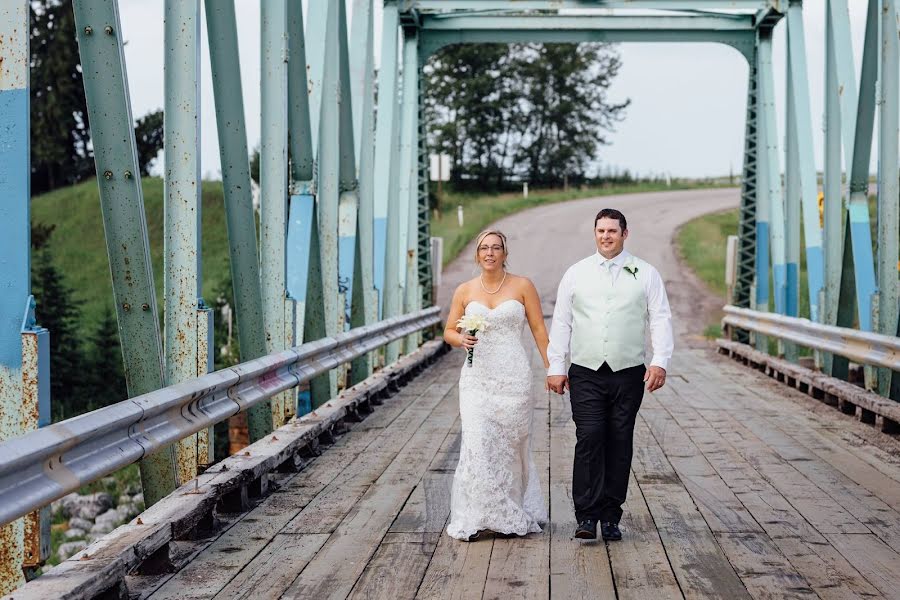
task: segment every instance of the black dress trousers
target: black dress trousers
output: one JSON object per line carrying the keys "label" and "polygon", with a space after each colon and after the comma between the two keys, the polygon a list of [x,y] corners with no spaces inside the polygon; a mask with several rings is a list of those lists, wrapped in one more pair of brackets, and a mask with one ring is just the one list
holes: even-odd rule
{"label": "black dress trousers", "polygon": [[599,522],[619,522],[626,495],[633,451],[633,431],[637,414],[643,398],[645,366],[639,365],[615,372],[605,363],[596,371],[572,363],[568,373],[572,411],[576,429],[576,442],[573,469],[573,497],[576,520],[592,519]]}

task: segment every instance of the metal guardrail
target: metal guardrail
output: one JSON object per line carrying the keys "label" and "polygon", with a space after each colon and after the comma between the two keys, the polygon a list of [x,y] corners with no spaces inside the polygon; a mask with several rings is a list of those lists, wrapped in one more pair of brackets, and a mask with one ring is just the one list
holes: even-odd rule
{"label": "metal guardrail", "polygon": [[842,356],[861,364],[888,368],[894,370],[900,370],[900,338],[881,334],[821,324],[806,319],[765,312],[755,311],[730,305],[723,308],[726,314],[722,321],[724,325],[754,332],[792,342],[809,348]]}
{"label": "metal guardrail", "polygon": [[439,322],[439,306],[393,318],[256,359],[124,401],[35,431],[0,444],[0,524],[5,524],[171,444],[249,408],[277,394],[386,344]]}

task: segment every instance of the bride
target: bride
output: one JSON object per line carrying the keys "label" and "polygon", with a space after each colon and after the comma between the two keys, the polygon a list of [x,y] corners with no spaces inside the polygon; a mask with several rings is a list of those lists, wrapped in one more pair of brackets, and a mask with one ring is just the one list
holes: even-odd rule
{"label": "bride", "polygon": [[[547,356],[548,338],[537,290],[528,278],[509,274],[506,269],[508,250],[506,237],[500,231],[487,230],[477,237],[475,261],[482,271],[479,276],[462,284],[455,290],[443,338],[452,346],[463,348],[472,353],[461,369],[459,395],[462,436],[459,461],[452,485],[450,521],[446,533],[457,539],[474,541],[489,531],[509,538],[540,531],[547,518],[537,472],[531,454],[531,436],[533,412],[532,377],[529,353],[523,345],[523,328],[527,321],[546,369],[549,365]],[[483,317],[486,326],[474,336],[458,329],[458,319],[473,315]]]}

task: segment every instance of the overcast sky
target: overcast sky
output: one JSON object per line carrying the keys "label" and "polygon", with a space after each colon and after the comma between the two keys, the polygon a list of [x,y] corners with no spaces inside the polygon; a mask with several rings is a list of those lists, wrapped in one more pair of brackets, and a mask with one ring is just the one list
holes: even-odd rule
{"label": "overcast sky", "polygon": [[[612,144],[602,149],[600,159],[605,166],[629,170],[639,175],[669,173],[675,176],[715,176],[741,171],[748,71],[745,59],[735,49],[717,44],[628,43],[618,46],[624,66],[611,88],[611,101],[632,100],[625,120],[610,137]],[[134,118],[163,107],[163,0],[120,0],[120,11]],[[259,0],[235,0],[237,14],[245,113],[250,148],[258,146],[260,127],[260,66]],[[824,0],[804,4],[806,40],[816,165],[821,168],[823,158]],[[220,165],[205,26],[203,22],[201,90],[202,172],[205,178],[220,178]],[[775,79],[779,94],[776,99],[783,152],[785,60],[784,21],[777,27],[774,47]],[[866,1],[849,0],[854,59],[858,74],[864,33]],[[380,0],[376,0],[376,29],[380,29]],[[155,172],[161,172],[161,157]],[[381,46],[379,30],[376,45]]]}

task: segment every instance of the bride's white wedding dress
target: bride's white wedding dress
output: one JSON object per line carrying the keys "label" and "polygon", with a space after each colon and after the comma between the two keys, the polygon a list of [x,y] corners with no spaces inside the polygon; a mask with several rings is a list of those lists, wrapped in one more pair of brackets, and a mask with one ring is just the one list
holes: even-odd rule
{"label": "bride's white wedding dress", "polygon": [[548,522],[537,472],[531,455],[531,435],[533,415],[532,377],[529,356],[521,340],[526,321],[524,305],[510,298],[492,309],[472,300],[466,307],[466,314],[483,314],[489,326],[478,334],[479,340],[474,349],[473,366],[463,363],[459,385],[461,428],[460,458],[454,477],[451,496],[451,513],[447,533],[454,538],[465,539],[483,529],[501,533],[522,535],[541,531],[540,524]]}

